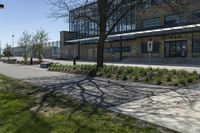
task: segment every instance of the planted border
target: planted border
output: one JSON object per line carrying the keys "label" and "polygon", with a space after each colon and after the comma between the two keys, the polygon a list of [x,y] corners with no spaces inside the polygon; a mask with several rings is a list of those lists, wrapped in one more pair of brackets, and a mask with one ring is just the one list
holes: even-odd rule
{"label": "planted border", "polygon": [[75,66],[71,65],[53,64],[49,67],[49,71],[65,72],[68,73],[85,75],[92,76],[96,76],[106,78],[112,78],[110,79],[129,81],[146,83],[155,85],[172,86],[186,86],[192,84],[197,83],[199,79],[199,76],[197,72],[190,73],[186,71],[180,70],[174,70],[162,69],[156,68],[158,69],[149,68],[135,67],[115,66],[109,66],[105,65],[104,67],[100,69],[96,69],[96,65],[77,65]]}

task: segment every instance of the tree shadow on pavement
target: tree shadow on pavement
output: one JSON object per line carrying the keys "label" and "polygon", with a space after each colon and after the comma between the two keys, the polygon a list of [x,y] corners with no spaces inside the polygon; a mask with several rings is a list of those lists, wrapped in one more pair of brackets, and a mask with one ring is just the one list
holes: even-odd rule
{"label": "tree shadow on pavement", "polygon": [[78,76],[72,75],[70,76],[66,76],[50,77],[46,78],[46,77],[35,78],[25,79],[24,81],[32,84],[41,87],[41,89],[37,89],[29,94],[32,95],[39,95],[38,97],[38,101],[39,105],[38,110],[43,107],[45,102],[49,96],[53,94],[55,95],[59,95],[59,94],[72,97],[78,99],[83,103],[88,102],[94,105],[97,110],[100,107],[109,108],[117,106],[125,103],[151,97],[151,96],[155,96],[160,94],[163,93],[169,92],[176,89],[169,87],[164,87],[144,84],[129,82],[111,80],[99,78],[90,77],[86,76]]}

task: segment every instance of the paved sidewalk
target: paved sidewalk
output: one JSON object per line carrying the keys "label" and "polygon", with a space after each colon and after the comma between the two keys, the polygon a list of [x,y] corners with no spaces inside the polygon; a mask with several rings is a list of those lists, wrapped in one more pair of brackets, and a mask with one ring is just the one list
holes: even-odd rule
{"label": "paved sidewalk", "polygon": [[[165,69],[164,68],[172,70],[171,69],[181,70],[185,70],[189,72],[192,72],[197,71],[200,75],[200,66],[198,65],[182,65],[184,64],[180,65],[173,65],[168,64],[164,65],[151,65],[152,68],[159,68],[163,69],[161,68]],[[107,65],[125,66],[141,67],[148,68],[149,66],[150,65],[140,64],[132,64],[124,63],[126,64],[120,63],[104,63]],[[48,61],[56,63],[65,64],[71,64],[72,66],[73,62],[73,61],[57,60],[48,59],[44,59],[44,61]],[[96,64],[95,62],[81,61],[77,61],[77,64],[88,64],[92,65]],[[23,60],[23,58],[21,57],[12,57],[17,59],[19,60]],[[35,60],[37,60],[36,58]]]}
{"label": "paved sidewalk", "polygon": [[106,79],[98,78],[91,78],[83,76],[53,72],[49,72],[44,69],[41,69],[37,66],[25,66],[6,64],[0,62],[0,73],[8,76],[28,82],[32,84],[37,85],[43,87],[45,93],[60,93],[72,96],[78,98],[82,99],[84,101],[89,101],[97,106],[102,106],[106,107],[111,110],[122,113],[147,121],[172,129],[180,132],[189,133],[200,133],[200,84],[195,85],[190,87],[180,88],[163,87],[130,82],[116,81]]}
{"label": "paved sidewalk", "polygon": [[137,83],[118,81],[109,80],[100,78],[92,78],[84,76],[79,76],[71,74],[60,73],[56,72],[50,72],[43,69],[37,68],[37,66],[24,66],[8,64],[0,63],[0,73],[16,79],[19,79],[35,85],[41,86],[45,89],[49,91],[50,90],[68,95],[85,100],[100,106],[110,107],[129,102],[135,100],[137,100],[159,94],[171,91],[174,88],[168,87],[163,87],[151,85]]}
{"label": "paved sidewalk", "polygon": [[173,91],[155,96],[151,96],[151,97],[127,103],[115,107],[109,108],[113,111],[121,113],[146,121],[170,128],[180,132],[187,133],[200,133],[200,90],[196,90],[190,89],[192,90],[184,89],[178,89],[180,90]]}

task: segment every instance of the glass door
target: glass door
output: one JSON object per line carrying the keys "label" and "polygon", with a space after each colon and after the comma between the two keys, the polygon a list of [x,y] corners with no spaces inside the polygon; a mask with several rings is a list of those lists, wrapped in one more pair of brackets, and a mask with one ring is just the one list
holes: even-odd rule
{"label": "glass door", "polygon": [[165,57],[187,57],[187,41],[168,41],[166,42],[165,43]]}

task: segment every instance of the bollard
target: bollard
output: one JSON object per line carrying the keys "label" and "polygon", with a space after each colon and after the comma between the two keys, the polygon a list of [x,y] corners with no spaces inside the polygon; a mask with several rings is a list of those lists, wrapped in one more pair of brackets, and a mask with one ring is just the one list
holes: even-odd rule
{"label": "bollard", "polygon": [[30,65],[33,65],[33,58],[31,56],[30,61]]}
{"label": "bollard", "polygon": [[74,58],[73,63],[74,67],[76,64],[76,58]]}

